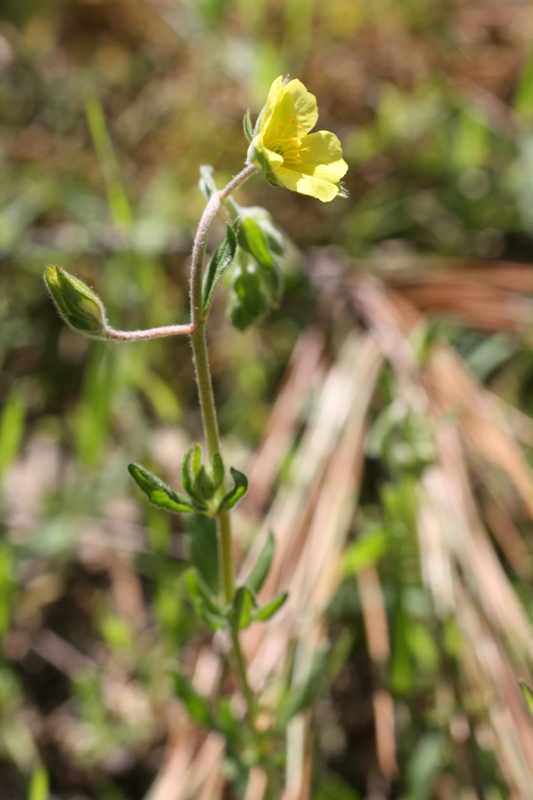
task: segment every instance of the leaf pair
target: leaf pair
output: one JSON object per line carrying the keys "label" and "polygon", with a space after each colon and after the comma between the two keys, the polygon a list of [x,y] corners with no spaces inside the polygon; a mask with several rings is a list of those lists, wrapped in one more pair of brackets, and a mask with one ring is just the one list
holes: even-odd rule
{"label": "leaf pair", "polygon": [[234,468],[229,468],[234,482],[233,487],[219,500],[219,489],[223,484],[225,471],[221,457],[218,453],[214,456],[211,470],[202,465],[200,444],[189,447],[185,454],[182,467],[182,483],[187,495],[176,492],[158,477],[141,465],[133,463],[128,466],[128,470],[139,487],[147,496],[150,502],[173,513],[190,513],[199,512],[211,516],[215,516],[222,511],[231,509],[246,494],[248,483],[246,476]]}
{"label": "leaf pair", "polygon": [[172,669],[171,674],[175,693],[184,705],[190,718],[199,725],[210,730],[216,730],[225,736],[230,745],[239,746],[246,742],[246,732],[242,727],[242,720],[235,718],[231,703],[228,697],[224,697],[215,705],[211,699],[199,693],[177,666]]}
{"label": "leaf pair", "polygon": [[275,549],[275,542],[273,534],[269,531],[266,541],[250,574],[244,586],[238,587],[232,606],[232,623],[236,629],[243,629],[249,626],[252,622],[269,620],[283,605],[287,599],[288,593],[278,595],[261,607],[258,605],[256,596],[263,586],[270,569]]}
{"label": "leaf pair", "polygon": [[289,596],[287,592],[278,595],[263,606],[259,607],[254,593],[246,586],[242,586],[237,589],[232,606],[230,618],[233,628],[237,630],[245,629],[253,622],[266,621],[272,618],[277,611],[283,606]]}

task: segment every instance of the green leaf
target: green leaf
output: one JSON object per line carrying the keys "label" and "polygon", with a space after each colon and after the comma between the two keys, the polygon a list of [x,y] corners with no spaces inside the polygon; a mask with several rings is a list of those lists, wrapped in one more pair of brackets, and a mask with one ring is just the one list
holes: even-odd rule
{"label": "green leaf", "polygon": [[181,672],[178,668],[173,668],[171,672],[172,676],[175,693],[184,704],[191,719],[198,724],[204,727],[213,728],[213,720],[210,707],[212,705],[208,699],[196,691],[190,682]]}
{"label": "green leaf", "polygon": [[28,800],[47,800],[49,796],[49,785],[48,776],[46,770],[41,766],[36,769],[33,773],[28,794]]}
{"label": "green leaf", "polygon": [[272,618],[277,611],[284,605],[288,597],[288,593],[286,592],[277,596],[271,601],[262,606],[253,616],[253,621],[266,621]]}
{"label": "green leaf", "polygon": [[218,596],[219,588],[219,574],[218,547],[215,520],[200,513],[194,513],[184,518],[191,559],[201,578],[214,597]]}
{"label": "green leaf", "polygon": [[196,443],[192,449],[192,454],[191,463],[193,479],[194,477],[195,479],[201,467],[202,461],[202,450],[200,444]]}
{"label": "green leaf", "polygon": [[195,511],[188,498],[182,496],[166,485],[163,481],[139,464],[132,463],[128,465],[128,471],[139,487],[147,496],[150,502],[159,507],[175,513],[190,513]]}
{"label": "green leaf", "polygon": [[529,685],[523,679],[519,679],[519,685],[527,705],[529,712],[533,718],[533,691]]}
{"label": "green leaf", "polygon": [[228,311],[231,322],[234,327],[242,331],[268,313],[269,305],[262,289],[262,283],[255,264],[248,264],[236,271],[231,285],[230,302]]}
{"label": "green leaf", "polygon": [[240,222],[237,239],[240,246],[245,250],[263,267],[270,268],[274,267],[274,260],[272,254],[269,249],[262,230],[259,224],[252,217],[243,217]]}
{"label": "green leaf", "polygon": [[215,453],[212,464],[214,485],[216,490],[220,487],[223,481],[225,472],[223,462],[221,457],[219,453]]}
{"label": "green leaf", "polygon": [[232,261],[234,257],[237,245],[237,239],[235,229],[228,223],[226,223],[226,233],[224,239],[212,255],[204,276],[202,290],[202,317],[205,319],[211,306],[215,290],[218,283],[223,274]]}
{"label": "green leaf", "polygon": [[251,116],[249,108],[245,113],[243,119],[243,127],[244,133],[248,141],[251,142],[253,137],[253,130],[251,120]]}
{"label": "green leaf", "polygon": [[209,501],[213,496],[215,492],[215,486],[213,480],[208,474],[204,466],[202,464],[197,474],[194,483],[195,490],[202,500]]}
{"label": "green leaf", "polygon": [[253,620],[253,610],[257,607],[257,603],[253,594],[245,585],[238,588],[235,594],[230,614],[233,626],[239,630],[248,627]]}
{"label": "green leaf", "polygon": [[248,486],[248,481],[245,475],[232,467],[229,468],[234,481],[234,486],[225,496],[219,504],[218,511],[224,510],[228,510],[234,507],[239,500],[243,497],[247,490]]}
{"label": "green leaf", "polygon": [[[191,445],[186,451],[183,458],[182,467],[182,485],[185,490],[198,510],[204,511],[209,509],[207,505],[197,491],[191,477],[191,461],[198,451],[199,445]],[[200,458],[201,456],[201,449],[200,451]]]}
{"label": "green leaf", "polygon": [[256,594],[261,590],[270,569],[275,550],[275,540],[272,531],[269,530],[267,539],[249,576],[245,584]]}
{"label": "green leaf", "polygon": [[278,714],[278,723],[281,729],[285,729],[288,722],[296,715],[310,706],[314,701],[318,693],[320,685],[320,678],[324,668],[326,659],[326,648],[322,648],[315,654],[308,674],[306,680],[298,685],[291,687],[280,703]]}
{"label": "green leaf", "polygon": [[184,584],[186,589],[195,606],[198,615],[202,619],[209,629],[214,631],[218,629],[226,626],[227,622],[215,600],[199,576],[196,570],[191,570],[185,575]]}

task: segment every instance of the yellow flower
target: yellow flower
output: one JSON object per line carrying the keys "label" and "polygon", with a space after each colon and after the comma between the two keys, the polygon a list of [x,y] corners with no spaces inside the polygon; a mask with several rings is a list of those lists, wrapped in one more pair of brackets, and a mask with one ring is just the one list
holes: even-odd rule
{"label": "yellow flower", "polygon": [[284,81],[281,75],[273,82],[264,108],[257,122],[247,159],[265,172],[268,180],[276,185],[282,185],[291,190],[314,197],[324,202],[330,201],[339,194],[345,194],[339,183],[349,168],[342,157],[341,145],[334,133],[324,131],[308,134],[316,124],[318,115],[316,99],[299,80]]}

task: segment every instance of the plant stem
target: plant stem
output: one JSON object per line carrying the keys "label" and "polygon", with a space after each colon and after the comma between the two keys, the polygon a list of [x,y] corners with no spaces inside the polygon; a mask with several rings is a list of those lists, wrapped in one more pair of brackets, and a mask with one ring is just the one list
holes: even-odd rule
{"label": "plant stem", "polygon": [[[212,386],[205,331],[206,320],[202,317],[202,283],[204,256],[209,232],[214,220],[224,201],[232,192],[256,171],[255,167],[248,165],[223,189],[212,194],[203,212],[194,241],[192,253],[190,281],[191,314],[192,328],[190,335],[198,390],[205,436],[211,460],[221,450],[217,416]],[[218,515],[218,530],[219,558],[225,603],[231,603],[235,588],[232,542],[231,522],[229,512],[225,510]]]}
{"label": "plant stem", "polygon": [[242,686],[247,705],[247,716],[248,722],[252,730],[256,732],[255,720],[256,714],[255,700],[253,692],[248,681],[246,666],[237,630],[233,628],[232,633],[232,641],[237,670]]}
{"label": "plant stem", "polygon": [[142,341],[157,338],[178,335],[191,335],[193,328],[192,324],[184,325],[171,325],[142,330],[130,331],[123,331],[114,329],[106,326],[105,335],[106,340],[129,341]]}
{"label": "plant stem", "polygon": [[[256,168],[248,164],[225,188],[212,194],[204,210],[197,231],[192,252],[190,280],[191,322],[192,328],[190,335],[205,438],[211,460],[217,452],[221,455],[220,438],[209,363],[205,329],[207,320],[203,317],[202,300],[202,283],[205,252],[210,229],[216,216],[222,205],[232,192],[255,172]],[[231,604],[235,591],[235,583],[232,542],[231,518],[228,510],[223,510],[217,515],[218,531],[219,560],[224,598],[226,604]],[[254,694],[248,680],[246,664],[240,642],[238,630],[234,628],[231,633],[231,637],[236,670],[245,697],[247,709],[246,717],[251,730],[260,743],[261,737],[256,727],[256,704]],[[272,786],[272,778],[268,775],[268,787]],[[221,498],[225,490],[223,485],[220,490]]]}

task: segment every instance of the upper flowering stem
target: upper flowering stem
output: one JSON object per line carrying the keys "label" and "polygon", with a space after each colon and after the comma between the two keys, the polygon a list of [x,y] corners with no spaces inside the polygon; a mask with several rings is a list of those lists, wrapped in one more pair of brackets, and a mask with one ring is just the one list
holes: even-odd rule
{"label": "upper flowering stem", "polygon": [[282,185],[291,190],[314,197],[324,202],[331,201],[335,196],[346,194],[339,184],[349,167],[342,157],[342,150],[340,142],[336,135],[325,130],[309,134],[319,118],[316,99],[299,80],[284,81],[281,75],[273,82],[264,108],[258,120],[248,154],[248,161],[264,171],[268,180],[276,185]]}

